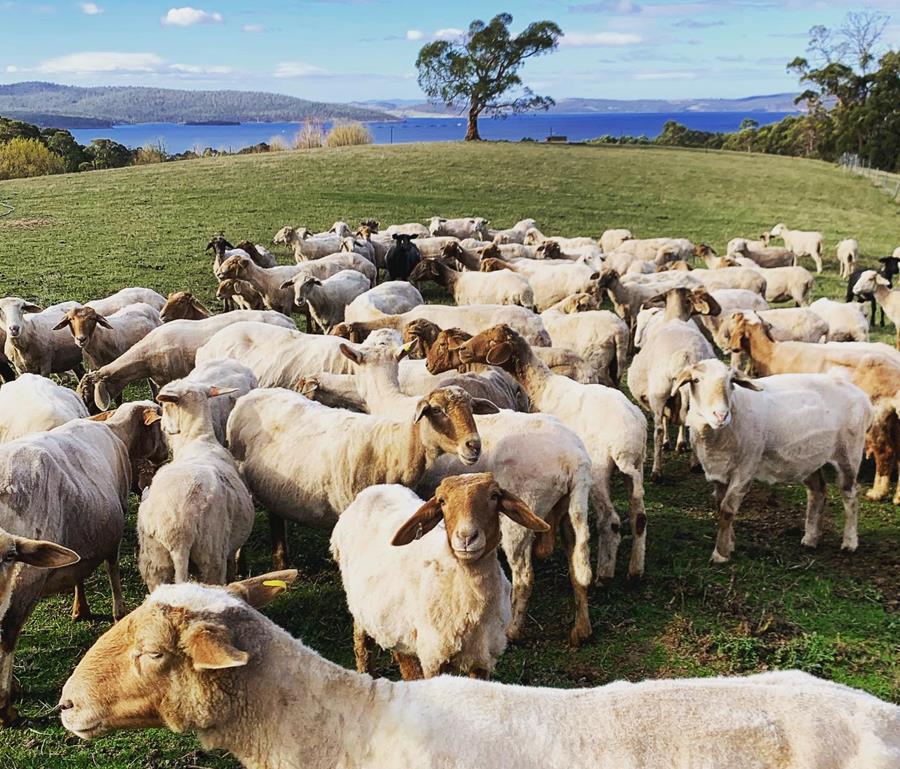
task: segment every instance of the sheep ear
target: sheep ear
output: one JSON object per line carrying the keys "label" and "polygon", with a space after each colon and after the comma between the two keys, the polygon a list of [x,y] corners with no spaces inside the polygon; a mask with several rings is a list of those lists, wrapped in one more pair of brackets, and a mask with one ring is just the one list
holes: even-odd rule
{"label": "sheep ear", "polygon": [[238,388],[223,388],[212,386],[208,391],[208,397],[211,398],[220,396],[229,395],[238,392]]}
{"label": "sheep ear", "polygon": [[68,316],[64,316],[62,320],[56,325],[53,328],[54,331],[58,330],[62,330],[70,325],[70,320]]}
{"label": "sheep ear", "polygon": [[543,520],[537,517],[522,499],[505,489],[501,489],[501,495],[498,505],[498,510],[512,520],[522,526],[533,531],[546,532],[550,530],[550,526]]}
{"label": "sheep ear", "polygon": [[143,424],[148,427],[161,420],[161,416],[155,408],[145,408],[143,411]]}
{"label": "sheep ear", "polygon": [[693,372],[691,367],[686,367],[674,381],[671,388],[670,395],[672,398],[677,394],[681,387],[687,384],[692,383],[695,381]]}
{"label": "sheep ear", "polygon": [[413,234],[409,236],[408,236],[410,240],[413,240],[418,238],[420,236],[417,234]]}
{"label": "sheep ear", "polygon": [[754,391],[761,391],[763,388],[758,385],[747,375],[743,372],[736,369],[732,369],[732,384]]}
{"label": "sheep ear", "polygon": [[482,415],[499,413],[500,410],[498,406],[490,400],[478,398],[472,398],[472,410],[473,414]]}
{"label": "sheep ear", "polygon": [[421,538],[426,533],[435,527],[442,520],[442,514],[440,504],[437,499],[433,497],[423,504],[400,528],[393,537],[391,544],[395,546],[403,546]]}
{"label": "sheep ear", "polygon": [[280,287],[283,290],[292,287],[294,284],[294,280],[292,279],[282,283]]}
{"label": "sheep ear", "polygon": [[715,299],[707,292],[703,289],[692,292],[692,303],[696,313],[711,316],[718,316],[721,312],[721,307]]}
{"label": "sheep ear", "polygon": [[268,573],[226,585],[227,591],[257,609],[262,608],[288,589],[291,584],[295,582],[298,577],[299,573],[296,569],[292,569]]}
{"label": "sheep ear", "polygon": [[339,344],[339,352],[346,358],[355,364],[362,365],[363,361],[363,354],[345,344]]}
{"label": "sheep ear", "polygon": [[80,561],[80,556],[72,550],[51,542],[18,537],[13,537],[16,548],[15,560],[23,563],[42,568],[59,568],[71,565]]}
{"label": "sheep ear", "polygon": [[232,645],[229,631],[225,626],[208,622],[201,622],[193,625],[186,631],[182,638],[182,645],[192,661],[194,670],[212,670],[225,669],[243,666],[247,664],[250,658],[248,653],[236,648]]}
{"label": "sheep ear", "polygon": [[162,403],[173,403],[177,404],[180,400],[180,396],[173,394],[161,393],[156,396],[157,402]]}
{"label": "sheep ear", "polygon": [[105,411],[109,410],[112,400],[107,387],[103,381],[99,381],[95,383],[94,392],[94,398],[95,404],[100,411]]}
{"label": "sheep ear", "polygon": [[102,326],[108,329],[112,329],[111,325],[102,315],[97,315],[96,320],[97,324]]}
{"label": "sheep ear", "polygon": [[104,422],[108,421],[111,416],[116,412],[113,411],[101,411],[100,413],[87,417],[91,421],[100,422]]}
{"label": "sheep ear", "polygon": [[512,346],[507,342],[503,342],[490,348],[487,353],[485,360],[489,365],[501,365],[509,361],[512,355]]}
{"label": "sheep ear", "polygon": [[25,303],[23,306],[23,312],[30,313],[38,313],[43,312],[43,308],[40,306],[33,303]]}
{"label": "sheep ear", "polygon": [[418,403],[415,411],[414,422],[417,423],[431,411],[431,407],[427,399],[423,398]]}
{"label": "sheep ear", "polygon": [[395,355],[395,360],[398,362],[410,355],[411,352],[416,349],[418,342],[417,338],[407,342],[402,345]]}
{"label": "sheep ear", "polygon": [[648,309],[656,307],[664,306],[666,302],[666,292],[657,294],[657,295],[645,301],[642,305],[642,309]]}

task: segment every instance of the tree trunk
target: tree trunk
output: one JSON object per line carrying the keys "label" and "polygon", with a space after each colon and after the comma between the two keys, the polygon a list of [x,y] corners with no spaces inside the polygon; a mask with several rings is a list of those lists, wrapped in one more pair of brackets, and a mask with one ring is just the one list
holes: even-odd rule
{"label": "tree trunk", "polygon": [[472,106],[468,113],[467,132],[466,130],[465,141],[480,141],[481,139],[478,129],[478,118],[481,111]]}

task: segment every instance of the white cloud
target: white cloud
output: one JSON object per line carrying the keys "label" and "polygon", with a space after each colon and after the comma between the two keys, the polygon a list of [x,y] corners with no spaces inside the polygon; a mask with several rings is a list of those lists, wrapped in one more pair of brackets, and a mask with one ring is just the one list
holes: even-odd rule
{"label": "white cloud", "polygon": [[226,75],[233,72],[232,68],[225,66],[201,66],[169,62],[153,53],[109,52],[80,52],[45,60],[32,70],[27,70],[43,75],[54,75],[83,76],[101,73],[119,75],[150,74],[194,76]]}
{"label": "white cloud", "polygon": [[440,40],[455,40],[461,38],[464,34],[463,30],[456,28],[443,28],[445,29],[440,29],[435,32],[433,38]]}
{"label": "white cloud", "polygon": [[102,13],[102,8],[95,3],[91,2],[87,2],[83,3],[79,3],[79,7],[84,14],[89,15],[98,15]]}
{"label": "white cloud", "polygon": [[15,73],[19,71],[19,68],[15,65],[7,65],[5,68],[5,72],[10,73]]}
{"label": "white cloud", "polygon": [[217,12],[210,12],[186,6],[179,8],[171,8],[161,20],[161,23],[165,26],[173,26],[186,27],[199,24],[212,23],[223,23],[223,16]]}
{"label": "white cloud", "polygon": [[638,44],[642,42],[641,36],[633,33],[613,32],[602,32],[598,33],[565,33],[559,44],[564,47],[593,47],[624,46]]}
{"label": "white cloud", "polygon": [[420,41],[425,37],[425,33],[421,30],[417,29],[410,29],[406,31],[405,36],[406,40],[415,41]]}
{"label": "white cloud", "polygon": [[320,77],[328,74],[326,70],[302,61],[287,61],[278,64],[274,73],[274,77],[279,78],[293,78]]}
{"label": "white cloud", "polygon": [[265,27],[260,24],[243,24],[242,27],[242,31],[249,33],[261,33],[265,31]]}
{"label": "white cloud", "polygon": [[693,79],[697,77],[697,73],[689,71],[666,71],[662,72],[653,72],[637,73],[632,76],[634,80],[644,81],[665,80],[680,80]]}

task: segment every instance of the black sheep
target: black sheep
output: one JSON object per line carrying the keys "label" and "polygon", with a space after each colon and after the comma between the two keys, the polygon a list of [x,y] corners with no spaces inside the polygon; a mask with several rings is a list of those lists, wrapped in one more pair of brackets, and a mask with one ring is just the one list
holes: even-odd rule
{"label": "black sheep", "polygon": [[387,252],[385,259],[385,264],[390,280],[408,280],[411,273],[422,258],[417,246],[412,242],[418,235],[400,234],[393,234],[394,243]]}
{"label": "black sheep", "polygon": [[[853,288],[858,281],[862,273],[873,268],[858,268],[852,272],[848,279],[845,301],[849,302],[857,299],[868,300],[870,304],[870,322],[874,327],[876,320],[876,311],[878,307],[874,296],[870,294],[861,295],[857,297],[853,292]],[[877,272],[884,277],[893,285],[893,278],[900,273],[900,259],[891,256],[877,259],[883,265]],[[882,307],[881,312],[880,325],[885,326],[884,311]]]}

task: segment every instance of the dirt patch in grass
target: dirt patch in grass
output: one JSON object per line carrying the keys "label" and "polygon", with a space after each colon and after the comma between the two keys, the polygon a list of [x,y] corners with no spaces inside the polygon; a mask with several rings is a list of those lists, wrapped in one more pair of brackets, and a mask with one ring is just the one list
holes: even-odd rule
{"label": "dirt patch in grass", "polygon": [[17,229],[34,230],[49,226],[53,223],[51,219],[41,218],[7,219],[0,218],[0,229]]}

